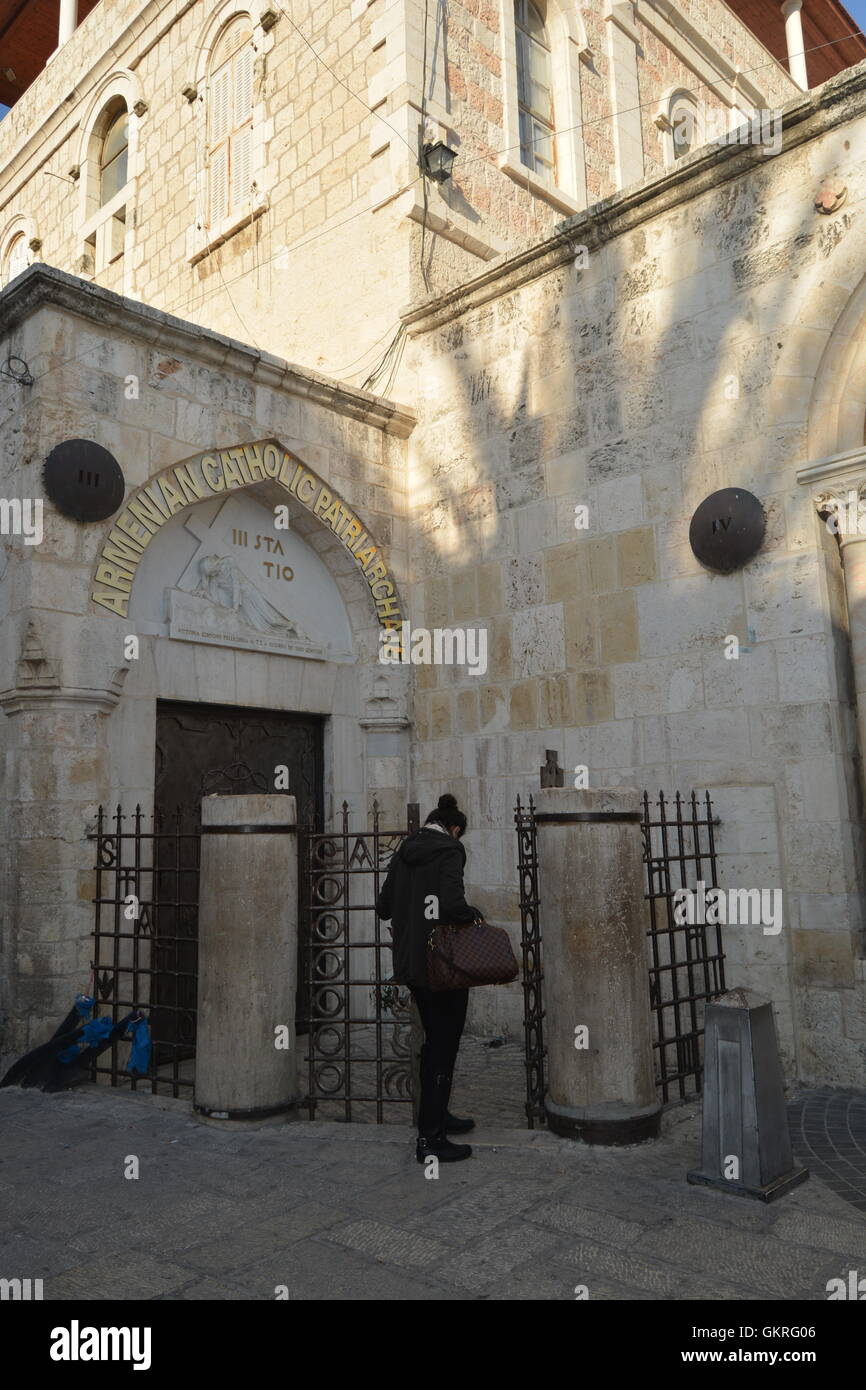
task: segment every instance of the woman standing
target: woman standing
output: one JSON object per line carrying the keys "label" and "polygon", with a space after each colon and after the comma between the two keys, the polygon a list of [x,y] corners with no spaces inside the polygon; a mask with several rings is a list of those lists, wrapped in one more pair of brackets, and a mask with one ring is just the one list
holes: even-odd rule
{"label": "woman standing", "polygon": [[463,879],[466,851],[460,841],[468,822],[452,794],[444,794],[419,831],[407,837],[394,855],[375,907],[379,917],[392,923],[394,982],[408,985],[417,1004],[425,1032],[420,1061],[421,1092],[418,1116],[417,1160],[422,1164],[429,1155],[447,1163],[471,1157],[471,1146],[451,1143],[446,1135],[467,1132],[475,1126],[472,1119],[459,1119],[448,1112],[454,1065],[466,1017],[468,989],[433,991],[429,988],[427,969],[427,940],[436,923],[460,925],[474,921],[482,915],[465,901]]}

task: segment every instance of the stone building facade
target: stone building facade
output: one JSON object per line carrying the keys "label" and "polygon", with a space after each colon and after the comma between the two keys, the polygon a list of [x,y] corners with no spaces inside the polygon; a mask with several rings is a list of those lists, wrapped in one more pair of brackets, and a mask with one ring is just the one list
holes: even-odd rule
{"label": "stone building facade", "polygon": [[[810,93],[724,3],[550,4],[539,11],[553,119],[527,146],[520,75],[530,19],[508,0],[467,0],[426,12],[416,0],[355,0],[301,12],[184,0],[121,0],[93,6],[0,124],[0,357],[18,359],[33,381],[0,376],[5,496],[42,497],[41,466],[58,442],[82,437],[108,448],[124,469],[125,503],[110,521],[83,527],[46,504],[42,544],[7,536],[1,593],[5,1055],[38,1041],[82,982],[90,952],[93,880],[83,835],[98,802],[153,805],[160,710],[212,706],[319,720],[325,822],[344,798],[363,812],[375,797],[389,815],[453,789],[470,813],[469,897],[517,932],[512,805],[534,786],[547,747],[598,785],[710,791],[718,814],[722,886],[782,890],[784,929],[726,928],[728,979],[772,996],[788,1074],[854,1084],[866,1075],[866,975],[863,928],[860,573],[858,535],[833,536],[823,519],[858,480],[864,449],[864,256],[858,230],[865,189],[866,68],[847,69]],[[767,534],[759,555],[730,577],[703,569],[688,546],[689,521],[702,499],[728,485],[753,491],[767,512]],[[379,629],[396,620],[485,631],[487,670],[380,663]],[[473,1001],[475,1027],[517,1034],[520,997],[509,989]],[[770,147],[705,139],[781,109]],[[439,184],[419,173],[419,145],[442,141],[457,152],[452,179]],[[287,535],[272,532],[278,506],[290,509]]]}
{"label": "stone building facade", "polygon": [[[523,255],[504,260],[453,293],[423,301],[406,315],[422,390],[410,450],[411,612],[428,626],[458,618],[490,633],[490,668],[483,680],[433,666],[419,672],[414,703],[418,791],[426,801],[444,776],[461,791],[480,834],[480,874],[491,913],[515,916],[508,810],[539,764],[542,746],[559,747],[566,770],[587,767],[592,786],[709,788],[718,813],[722,884],[782,890],[785,928],[774,936],[752,926],[725,929],[729,977],[773,997],[788,1067],[803,1075],[862,1082],[866,1049],[862,903],[862,800],[859,533],[826,526],[828,498],[845,499],[861,485],[866,400],[856,365],[863,351],[864,257],[857,230],[866,184],[862,137],[866,74],[860,69],[785,107],[785,152],[760,164],[732,147],[694,154],[679,171],[607,200]],[[735,575],[712,574],[698,562],[689,544],[690,519],[703,498],[731,485],[748,489],[764,504],[768,529],[759,555]],[[815,194],[832,184],[840,204],[830,215],[816,209]],[[586,507],[587,525],[575,530],[579,507]]]}
{"label": "stone building facade", "polygon": [[[549,78],[555,115],[551,173],[528,168],[522,153],[513,0],[466,0],[428,14],[426,44],[421,0],[337,0],[296,12],[198,0],[117,0],[95,5],[0,124],[0,257],[7,258],[20,235],[25,259],[42,260],[125,295],[342,378],[362,382],[376,362],[376,346],[396,328],[402,308],[424,293],[463,281],[483,264],[625,186],[661,172],[674,158],[671,123],[683,98],[692,102],[699,122],[718,112],[726,130],[797,95],[798,84],[724,4],[671,6],[663,1],[579,6],[551,0],[545,12]],[[128,123],[128,180],[102,205],[98,188],[101,143],[113,118],[125,111]],[[452,180],[440,185],[419,177],[419,128],[428,141],[446,140],[459,152]],[[221,149],[235,142],[239,174],[224,206],[215,193]],[[221,83],[232,85],[232,130],[222,126]]]}
{"label": "stone building facade", "polygon": [[[92,286],[43,266],[30,268],[4,295],[5,352],[30,364],[34,384],[5,391],[5,487],[15,498],[40,495],[43,461],[60,438],[100,439],[123,464],[127,494],[124,506],[105,524],[84,526],[46,505],[41,543],[10,540],[4,553],[2,625],[4,996],[7,1050],[18,1051],[66,1010],[73,981],[87,983],[93,931],[94,853],[86,839],[97,805],[152,808],[159,774],[158,710],[261,709],[327,718],[322,733],[324,813],[328,822],[344,799],[359,808],[377,798],[390,823],[403,820],[409,792],[408,687],[405,670],[379,664],[379,624],[399,617],[408,564],[405,504],[405,437],[413,418],[393,406]],[[274,529],[275,507],[289,507],[288,527]],[[240,607],[235,618],[230,581],[240,576]],[[229,561],[229,576],[212,573],[214,556]]]}

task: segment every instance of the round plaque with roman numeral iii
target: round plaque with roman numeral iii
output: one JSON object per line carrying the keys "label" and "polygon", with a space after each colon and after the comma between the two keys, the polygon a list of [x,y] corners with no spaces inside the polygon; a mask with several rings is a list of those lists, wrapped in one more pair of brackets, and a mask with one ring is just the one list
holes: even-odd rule
{"label": "round plaque with roman numeral iii", "polygon": [[105,520],[119,508],[123,500],[125,488],[124,475],[117,461],[107,449],[91,440],[69,439],[55,446],[48,456],[43,469],[43,482],[47,495],[62,514],[80,522],[93,522]]}
{"label": "round plaque with roman numeral iii", "polygon": [[740,488],[726,488],[712,494],[701,503],[692,517],[689,533],[690,545],[696,557],[705,567],[720,573],[729,574],[745,565],[760,549],[765,535],[766,519],[762,504],[754,495]]}

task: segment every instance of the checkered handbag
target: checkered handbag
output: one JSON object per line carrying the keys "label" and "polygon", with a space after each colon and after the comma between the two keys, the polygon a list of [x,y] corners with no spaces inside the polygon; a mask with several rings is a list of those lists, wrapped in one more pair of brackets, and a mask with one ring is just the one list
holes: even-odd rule
{"label": "checkered handbag", "polygon": [[504,929],[481,920],[465,925],[437,925],[430,934],[427,953],[429,987],[434,991],[470,988],[485,985],[510,983],[518,977],[519,969],[508,934]]}

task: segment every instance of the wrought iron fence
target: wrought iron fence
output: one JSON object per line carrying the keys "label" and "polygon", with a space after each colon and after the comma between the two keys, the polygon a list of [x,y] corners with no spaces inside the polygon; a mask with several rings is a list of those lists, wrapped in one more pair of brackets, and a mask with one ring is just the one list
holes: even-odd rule
{"label": "wrought iron fence", "polygon": [[391,1107],[411,1107],[413,1096],[413,1009],[410,992],[391,979],[390,933],[375,913],[375,904],[392,856],[404,837],[418,828],[418,806],[408,806],[406,826],[396,829],[382,828],[378,803],[373,803],[371,829],[352,830],[347,802],[343,803],[336,829],[319,833],[309,826],[301,833],[301,932],[307,946],[306,955],[308,1093],[304,1103],[311,1119],[320,1116],[350,1120],[369,1116],[379,1123],[399,1113]]}
{"label": "wrought iron fence", "polygon": [[[418,807],[409,806],[405,826],[385,830],[374,802],[371,829],[352,830],[345,802],[334,830],[324,831],[315,826],[312,806],[300,835],[300,923],[307,1036],[308,1114],[383,1120],[411,1105],[420,1027],[407,989],[391,980],[390,934],[375,914],[375,904],[390,859],[404,837],[418,828]],[[94,1064],[94,1073],[119,1084],[177,1095],[192,1091],[196,1028],[197,938],[200,825],[191,809],[146,818],[139,805],[131,816],[99,809],[95,832],[95,914],[92,967],[97,1010],[117,1020],[133,1009],[149,1014],[154,1045],[154,1066],[146,1079],[129,1078],[119,1043]],[[703,1018],[706,1002],[725,991],[724,958],[720,926],[676,921],[672,905],[676,889],[718,886],[713,812],[708,792],[699,803],[694,791],[689,799],[643,796],[642,827],[647,878],[649,977],[657,1084],[665,1102],[701,1091]],[[527,1125],[543,1125],[546,1081],[541,910],[534,800],[515,803],[523,974]]]}
{"label": "wrought iron fence", "polygon": [[519,896],[521,920],[522,978],[524,1001],[524,1036],[526,1079],[526,1100],[525,1107],[528,1128],[532,1129],[545,1123],[546,1063],[546,1050],[544,1042],[544,1008],[542,986],[543,974],[535,810],[531,794],[525,808],[518,795],[515,808],[515,821],[518,843]]}
{"label": "wrought iron fence", "polygon": [[664,1102],[701,1092],[703,1072],[702,1047],[705,1003],[725,992],[724,955],[720,925],[676,920],[674,896],[679,888],[694,889],[701,880],[707,889],[718,886],[714,827],[720,822],[714,817],[708,790],[700,802],[693,790],[687,801],[677,792],[672,800],[660,792],[657,800],[651,803],[647,791],[642,796],[642,825],[647,884],[645,895],[649,906],[650,1001],[654,1025],[654,1050],[656,1061],[656,1082]]}
{"label": "wrought iron fence", "polygon": [[105,1075],[113,1086],[124,1085],[178,1096],[193,1088],[193,1068],[187,1064],[194,1055],[196,1034],[197,928],[200,839],[199,823],[190,811],[179,806],[174,814],[146,817],[138,805],[132,815],[124,815],[119,805],[113,815],[99,807],[95,832],[88,837],[95,842],[95,912],[92,966],[97,1015],[109,1013],[115,1023],[131,1010],[144,1009],[149,1018],[153,1043],[153,1064],[148,1078],[130,1078],[117,1042],[94,1065],[93,1076]]}

